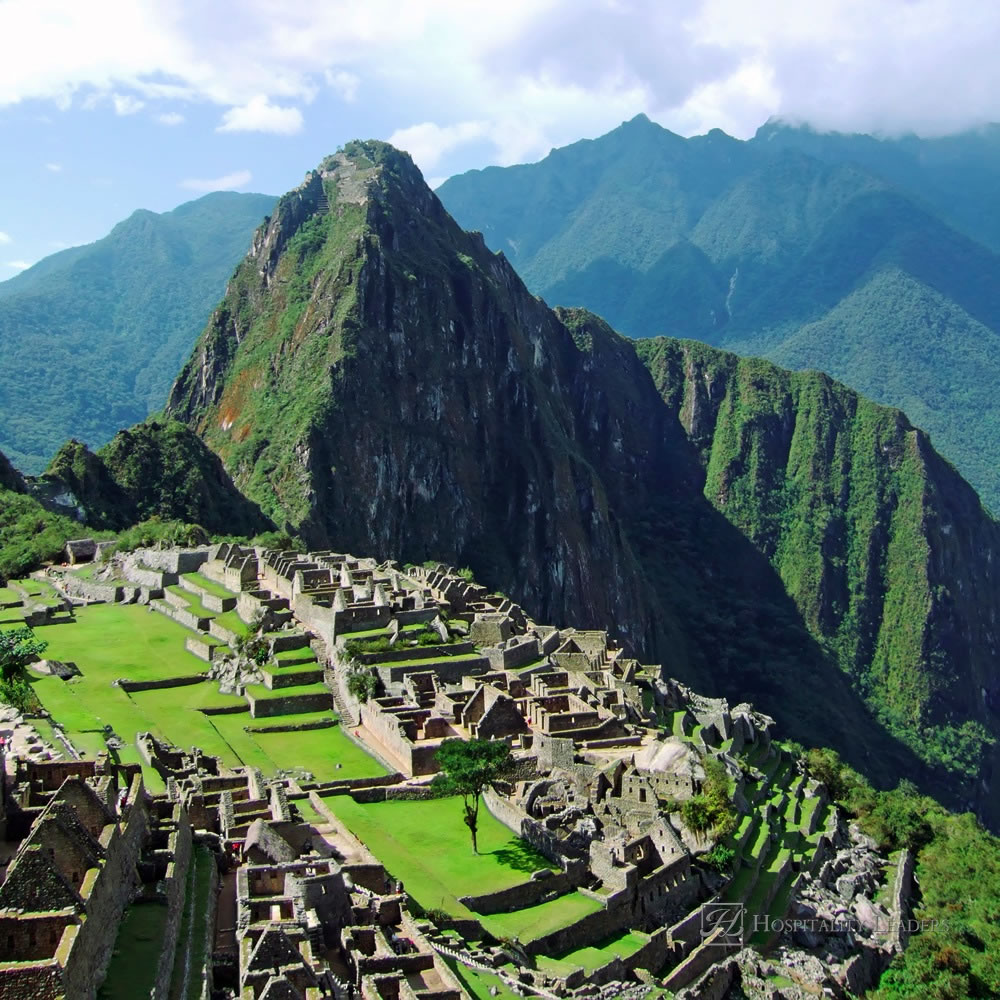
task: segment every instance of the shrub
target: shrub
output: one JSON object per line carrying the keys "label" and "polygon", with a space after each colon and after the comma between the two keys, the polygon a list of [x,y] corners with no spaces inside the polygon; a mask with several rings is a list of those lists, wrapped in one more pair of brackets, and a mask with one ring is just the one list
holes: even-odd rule
{"label": "shrub", "polygon": [[363,668],[357,668],[348,671],[346,682],[347,689],[351,695],[362,702],[366,702],[376,695],[379,680],[373,671]]}
{"label": "shrub", "polygon": [[716,844],[711,850],[702,856],[701,861],[709,867],[723,874],[728,874],[731,870],[736,853],[734,849],[722,844]]}
{"label": "shrub", "polygon": [[25,713],[33,713],[39,711],[41,707],[40,703],[29,680],[24,676],[16,676],[12,678],[0,680],[0,700],[11,705],[19,711]]}

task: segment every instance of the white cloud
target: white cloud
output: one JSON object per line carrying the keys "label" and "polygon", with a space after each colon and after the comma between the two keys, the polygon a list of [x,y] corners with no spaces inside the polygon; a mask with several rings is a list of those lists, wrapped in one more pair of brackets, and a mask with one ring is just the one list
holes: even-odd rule
{"label": "white cloud", "polygon": [[432,122],[425,122],[395,131],[387,140],[393,145],[410,153],[414,160],[425,170],[434,168],[443,157],[458,147],[487,136],[489,132],[489,124],[481,121],[467,121],[447,126],[440,126]]}
{"label": "white cloud", "polygon": [[231,108],[224,113],[221,124],[215,130],[221,132],[260,132],[290,135],[300,132],[303,124],[303,116],[297,107],[285,107],[271,104],[265,95],[257,95],[244,105]]}
{"label": "white cloud", "polygon": [[13,270],[22,271],[32,266],[30,262],[19,260],[13,260],[5,262],[4,266]]}
{"label": "white cloud", "polygon": [[0,245],[8,244],[12,242],[11,237],[6,232],[0,231]]}
{"label": "white cloud", "polygon": [[240,170],[212,179],[201,179],[193,178],[182,180],[179,185],[183,188],[196,191],[207,192],[223,190],[232,190],[247,186],[252,178],[252,173],[248,170]]}
{"label": "white cloud", "polygon": [[53,249],[59,251],[67,248],[71,246],[71,244],[67,242],[59,240],[53,240],[49,242],[49,246]]}
{"label": "white cloud", "polygon": [[120,116],[128,116],[136,113],[145,106],[145,102],[130,95],[113,94],[112,99],[115,113]]}
{"label": "white cloud", "polygon": [[356,100],[361,81],[357,74],[342,70],[335,71],[327,68],[324,72],[324,78],[329,86],[347,103],[352,103]]}
{"label": "white cloud", "polygon": [[1000,62],[994,54],[1000,30],[1000,4],[946,0],[758,0],[512,0],[497,6],[458,0],[368,0],[364,3],[317,4],[311,0],[99,0],[0,0],[0,107],[32,99],[49,100],[59,109],[127,93],[126,104],[169,102],[174,116],[189,102],[210,103],[221,109],[220,131],[298,132],[304,125],[301,107],[331,91],[348,104],[363,92],[373,118],[406,138],[423,167],[444,172],[448,155],[475,147],[482,158],[503,164],[544,155],[551,146],[600,133],[641,111],[686,135],[718,126],[745,137],[772,114],[830,127],[935,133],[1000,118]]}
{"label": "white cloud", "polygon": [[185,122],[185,116],[177,112],[166,112],[158,115],[156,120],[161,124],[168,126],[177,126]]}
{"label": "white cloud", "polygon": [[44,165],[46,170],[53,173],[60,173],[63,169],[62,165],[58,163],[53,162],[49,162]]}

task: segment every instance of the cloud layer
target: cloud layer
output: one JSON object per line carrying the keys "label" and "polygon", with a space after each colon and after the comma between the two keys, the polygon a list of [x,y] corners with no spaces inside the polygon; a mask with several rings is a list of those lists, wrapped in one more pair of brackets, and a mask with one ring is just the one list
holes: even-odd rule
{"label": "cloud layer", "polygon": [[222,176],[213,178],[191,178],[181,181],[179,186],[192,191],[206,192],[232,190],[238,189],[247,186],[252,178],[252,173],[248,170],[238,170]]}
{"label": "cloud layer", "polygon": [[0,108],[30,99],[48,100],[63,108],[108,100],[118,115],[148,114],[164,124],[180,124],[185,103],[218,106],[217,131],[292,135],[307,127],[316,99],[371,105],[396,121],[387,131],[430,170],[456,149],[475,146],[483,162],[509,163],[544,155],[552,145],[602,132],[639,111],[686,135],[717,127],[745,137],[770,116],[807,121],[821,128],[937,134],[1000,118],[999,5],[977,0],[958,5],[951,0],[758,0],[512,0],[502,5],[469,4],[466,0],[381,0],[323,5],[297,0],[221,0],[208,6],[189,0],[7,0],[0,4]]}

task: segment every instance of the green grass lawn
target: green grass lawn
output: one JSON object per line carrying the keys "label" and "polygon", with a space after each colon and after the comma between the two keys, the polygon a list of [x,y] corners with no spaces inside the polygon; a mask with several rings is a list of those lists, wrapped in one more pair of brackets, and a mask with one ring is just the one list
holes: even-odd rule
{"label": "green grass lawn", "polygon": [[345,734],[339,725],[329,728],[276,733],[253,733],[252,738],[273,763],[274,767],[287,770],[303,767],[312,772],[319,781],[380,776],[387,773],[386,769]]}
{"label": "green grass lawn", "polygon": [[167,905],[156,902],[138,902],[129,906],[119,928],[114,951],[103,985],[97,992],[98,1000],[132,1000],[149,995],[153,987],[166,927]]}
{"label": "green grass lawn", "polygon": [[549,964],[572,968],[581,967],[588,973],[602,967],[616,957],[628,958],[649,942],[648,936],[636,931],[626,931],[615,935],[595,945],[573,950],[553,958],[540,958],[538,962],[539,968],[544,970]]}
{"label": "green grass lawn", "polygon": [[722,897],[723,901],[730,902],[735,902],[743,899],[753,878],[754,874],[752,866],[743,864],[737,872],[725,890]]}
{"label": "green grass lawn", "polygon": [[234,610],[229,612],[217,613],[211,613],[219,625],[238,635],[246,633],[247,625],[239,616],[237,612]]}
{"label": "green grass lawn", "polygon": [[511,912],[479,917],[480,921],[487,930],[496,937],[518,938],[521,942],[528,942],[566,926],[602,908],[600,903],[578,892],[572,892],[544,903]]}
{"label": "green grass lawn", "polygon": [[246,691],[253,696],[257,702],[266,702],[284,698],[290,695],[303,695],[320,694],[330,691],[322,681],[318,681],[309,684],[271,689],[262,684],[246,684]]}
{"label": "green grass lawn", "polygon": [[308,797],[305,797],[290,803],[296,807],[305,822],[319,825],[327,823],[327,819],[317,811]]}
{"label": "green grass lawn", "polygon": [[218,617],[219,613],[208,608],[203,605],[198,595],[186,590],[178,585],[171,585],[165,589],[185,600],[185,609],[201,618],[213,618]]}
{"label": "green grass lawn", "polygon": [[45,655],[52,659],[76,662],[87,678],[109,682],[118,678],[145,680],[198,674],[207,670],[207,664],[184,649],[184,638],[191,633],[171,619],[138,605],[103,604],[77,608],[75,624],[38,627],[36,635],[50,643]]}
{"label": "green grass lawn", "polygon": [[[183,649],[184,638],[191,633],[171,619],[136,606],[94,605],[78,609],[76,623],[38,628],[35,634],[49,642],[47,657],[76,662],[84,675],[67,683],[55,677],[32,676],[32,683],[37,696],[81,752],[94,754],[106,751],[102,729],[109,724],[127,745],[118,753],[123,762],[138,762],[135,734],[148,731],[184,749],[197,746],[207,753],[220,757],[227,767],[256,766],[268,773],[300,766],[314,773],[319,780],[382,775],[386,770],[337,728],[283,733],[248,733],[245,728],[255,722],[248,713],[208,716],[199,709],[248,705],[242,697],[220,693],[216,682],[207,681],[185,686],[129,693],[111,683],[118,678],[145,680],[202,673],[208,665]],[[330,711],[257,720],[264,725],[333,717]],[[162,779],[149,767],[143,769],[148,788],[162,790]],[[310,685],[293,691],[325,691],[323,685]],[[270,697],[279,697],[281,692],[260,691]]]}
{"label": "green grass lawn", "polygon": [[479,854],[473,854],[468,830],[463,821],[461,801],[458,797],[416,801],[391,801],[380,803],[357,803],[348,796],[332,796],[326,799],[337,816],[379,859],[394,876],[403,879],[406,889],[425,909],[440,908],[457,915],[469,916],[471,912],[458,901],[459,896],[497,891],[527,881],[534,870],[552,867],[549,862],[498,821],[483,806],[479,815]]}
{"label": "green grass lawn", "polygon": [[21,594],[6,587],[0,587],[0,604],[11,603],[21,603],[23,599]]}
{"label": "green grass lawn", "polygon": [[[442,957],[466,991],[476,1000],[517,1000],[519,995],[512,992],[508,986],[497,976],[477,969],[470,968],[447,957]],[[490,992],[491,987],[497,990],[495,994]]]}
{"label": "green grass lawn", "polygon": [[200,588],[207,593],[220,598],[234,598],[239,596],[223,586],[200,573],[195,572],[193,573],[183,574],[183,578],[189,581]]}

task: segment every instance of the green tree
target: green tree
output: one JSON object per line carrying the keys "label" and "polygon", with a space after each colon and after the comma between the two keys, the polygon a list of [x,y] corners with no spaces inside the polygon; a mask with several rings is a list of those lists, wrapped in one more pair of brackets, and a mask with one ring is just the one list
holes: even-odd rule
{"label": "green tree", "polygon": [[362,702],[366,702],[376,695],[378,683],[377,677],[373,671],[360,666],[350,668],[347,674],[346,686],[349,693]]}
{"label": "green tree", "polygon": [[0,678],[7,683],[24,676],[27,665],[36,656],[40,655],[47,648],[48,642],[36,638],[32,630],[28,626],[0,633]]}
{"label": "green tree", "polygon": [[456,794],[462,796],[465,824],[469,827],[474,852],[478,854],[477,837],[479,811],[482,793],[486,788],[494,786],[510,768],[511,762],[510,749],[506,743],[499,741],[449,739],[443,742],[436,753],[436,759],[442,771],[434,778],[433,787],[442,794]]}

